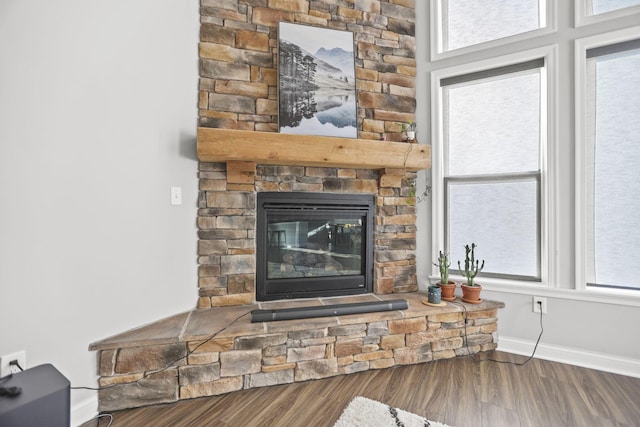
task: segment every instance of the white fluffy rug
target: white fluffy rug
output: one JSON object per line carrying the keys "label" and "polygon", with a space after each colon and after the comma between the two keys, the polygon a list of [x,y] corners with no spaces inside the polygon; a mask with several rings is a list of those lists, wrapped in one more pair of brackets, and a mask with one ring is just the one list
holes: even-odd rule
{"label": "white fluffy rug", "polygon": [[443,424],[432,421],[412,413],[391,407],[387,405],[364,397],[358,396],[351,401],[333,427],[450,427]]}

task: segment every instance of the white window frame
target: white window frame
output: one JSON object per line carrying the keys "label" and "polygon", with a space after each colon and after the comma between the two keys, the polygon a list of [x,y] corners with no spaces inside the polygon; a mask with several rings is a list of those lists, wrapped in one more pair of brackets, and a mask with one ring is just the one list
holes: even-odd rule
{"label": "white window frame", "polygon": [[[444,202],[445,190],[444,186],[445,156],[443,144],[444,138],[443,105],[443,91],[440,85],[441,80],[450,77],[502,67],[542,58],[545,60],[545,71],[541,73],[542,84],[541,103],[543,110],[541,115],[540,178],[540,281],[520,280],[489,277],[483,277],[482,281],[485,288],[499,290],[516,290],[521,293],[525,289],[535,289],[552,286],[556,283],[557,268],[554,257],[549,256],[557,249],[556,219],[557,215],[556,188],[557,130],[556,123],[557,47],[552,45],[508,55],[434,71],[431,73],[432,155],[432,253],[436,254],[444,248],[445,238],[444,233],[445,215]],[[433,277],[438,275],[437,268],[433,265],[432,270]],[[459,275],[452,274],[453,280],[463,280]],[[550,156],[549,150],[555,150]]]}
{"label": "white window frame", "polygon": [[507,44],[537,37],[557,31],[557,0],[540,0],[540,14],[539,18],[542,25],[539,29],[517,34],[512,36],[497,39],[448,51],[443,51],[443,45],[444,45],[442,24],[443,20],[443,7],[442,0],[430,0],[430,60],[435,61],[466,54],[477,51],[488,49]]}
{"label": "white window frame", "polygon": [[640,306],[640,291],[635,290],[617,289],[602,287],[588,287],[586,283],[586,271],[588,264],[587,241],[588,213],[586,208],[587,194],[589,188],[585,185],[587,165],[589,159],[587,150],[584,142],[588,133],[586,126],[588,125],[587,93],[587,50],[600,47],[637,39],[640,34],[640,26],[616,31],[575,40],[575,142],[575,234],[576,238],[575,243],[575,289],[589,294],[608,295],[614,298],[623,298],[630,299],[630,304]]}
{"label": "white window frame", "polygon": [[588,13],[590,0],[574,0],[574,18],[576,27],[580,27],[606,21],[622,18],[633,15],[639,15],[635,18],[640,20],[640,5],[632,6],[596,15],[592,15]]}

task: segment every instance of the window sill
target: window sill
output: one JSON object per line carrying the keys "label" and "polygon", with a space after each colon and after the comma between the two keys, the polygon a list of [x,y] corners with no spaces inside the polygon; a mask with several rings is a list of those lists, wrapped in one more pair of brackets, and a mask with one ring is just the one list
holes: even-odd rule
{"label": "window sill", "polygon": [[[617,290],[613,292],[607,289],[575,289],[557,288],[551,287],[544,283],[536,282],[520,282],[496,279],[480,278],[479,282],[485,291],[524,295],[532,295],[544,297],[577,301],[592,302],[604,304],[619,305],[636,307],[640,307],[640,291],[626,290]],[[462,277],[453,275],[449,278],[459,284],[465,282]],[[439,276],[432,276],[429,278],[431,283],[435,283],[439,278]]]}
{"label": "window sill", "polygon": [[521,284],[513,283],[500,283],[492,281],[488,283],[483,283],[483,288],[489,291],[517,294],[533,295],[553,298],[618,305],[640,307],[640,291],[631,291],[617,290],[614,292],[604,289],[564,289],[551,287],[543,283],[532,284],[532,283]]}

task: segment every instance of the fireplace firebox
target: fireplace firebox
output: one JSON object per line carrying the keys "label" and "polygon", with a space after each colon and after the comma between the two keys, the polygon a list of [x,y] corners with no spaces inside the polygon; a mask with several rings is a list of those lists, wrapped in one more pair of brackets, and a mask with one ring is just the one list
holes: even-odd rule
{"label": "fireplace firebox", "polygon": [[262,192],[257,195],[256,262],[256,298],[260,301],[301,298],[337,296],[369,293],[373,291],[373,239],[375,204],[374,195],[294,192]]}

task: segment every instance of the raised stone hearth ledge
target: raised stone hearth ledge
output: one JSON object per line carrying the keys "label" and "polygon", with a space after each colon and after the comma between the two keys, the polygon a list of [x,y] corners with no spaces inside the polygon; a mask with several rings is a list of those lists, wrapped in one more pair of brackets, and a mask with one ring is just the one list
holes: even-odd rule
{"label": "raised stone hearth ledge", "polygon": [[261,132],[199,127],[197,137],[197,151],[199,160],[206,162],[249,161],[257,164],[352,168],[365,169],[382,169],[389,168],[413,171],[430,168],[431,162],[430,158],[431,152],[429,145],[422,144],[347,138],[283,134],[272,132]]}
{"label": "raised stone hearth ledge", "polygon": [[[486,300],[476,306],[458,301],[434,308],[421,303],[426,294],[415,292],[405,294],[371,295],[259,303],[250,305],[196,309],[90,344],[90,350],[97,351],[100,378],[99,411],[109,411],[227,393],[243,389],[291,383],[401,365],[420,363],[496,349],[497,343],[497,310],[504,307],[504,303]],[[250,323],[250,311],[259,308],[265,309],[388,300],[403,298],[409,303],[406,310],[260,323]]]}

